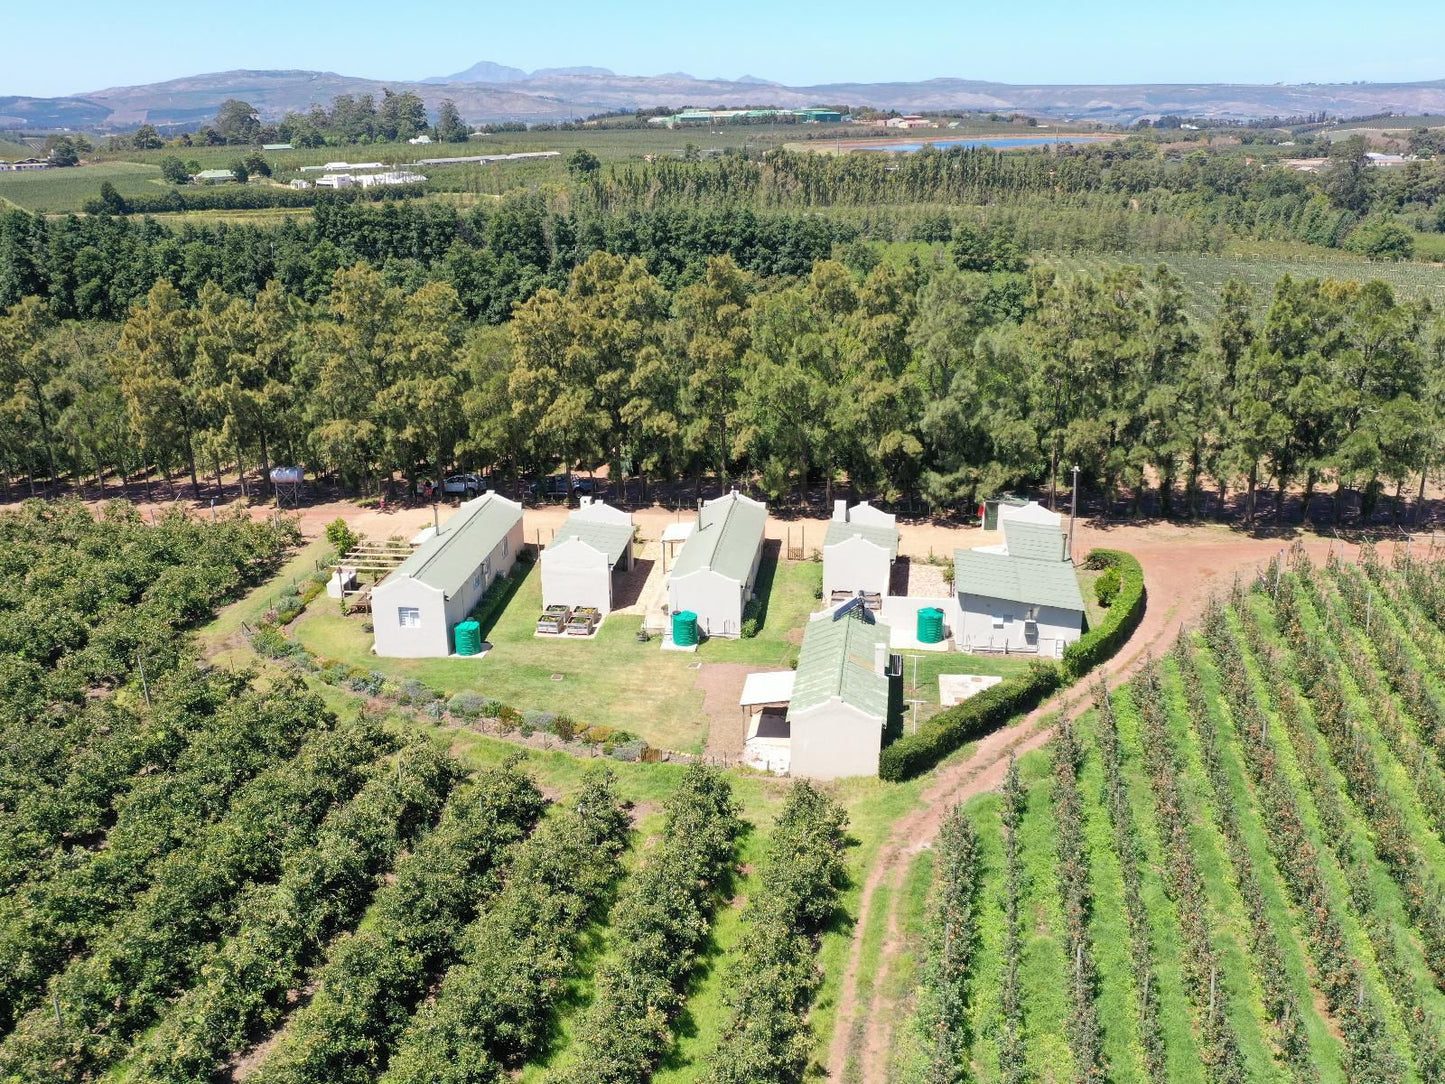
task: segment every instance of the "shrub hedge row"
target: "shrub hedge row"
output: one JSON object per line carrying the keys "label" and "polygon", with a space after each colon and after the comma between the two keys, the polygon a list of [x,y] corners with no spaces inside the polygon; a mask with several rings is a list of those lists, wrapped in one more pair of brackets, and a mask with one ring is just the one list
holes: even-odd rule
{"label": "shrub hedge row", "polygon": [[913,734],[902,737],[881,751],[879,773],[884,780],[899,781],[925,771],[968,741],[988,733],[1016,715],[1033,709],[1055,690],[1078,679],[1119,650],[1140,622],[1145,608],[1145,589],[1142,568],[1136,558],[1121,551],[1100,549],[1092,551],[1086,560],[1087,567],[1116,569],[1123,584],[1103,620],[1064,651],[1062,666],[1050,661],[1037,661],[1023,674],[1000,683],[929,719]]}
{"label": "shrub hedge row", "polygon": [[241,185],[220,186],[183,191],[175,188],[157,193],[90,199],[83,205],[86,214],[151,214],[203,210],[252,210],[274,208],[303,208],[329,202],[377,201],[415,197],[424,194],[425,186],[418,184],[342,189],[292,189],[288,187]]}
{"label": "shrub hedge row", "polygon": [[879,774],[883,780],[900,781],[927,770],[944,757],[967,742],[996,728],[1014,715],[1029,711],[1064,682],[1058,665],[1051,661],[1036,661],[1022,674],[995,685],[936,715],[920,725],[916,733],[902,737],[883,749],[880,757]]}
{"label": "shrub hedge row", "polygon": [[1106,549],[1095,549],[1086,558],[1087,567],[1111,569],[1119,574],[1121,585],[1102,621],[1065,649],[1063,660],[1064,679],[1072,683],[1113,655],[1129,637],[1142,619],[1145,607],[1145,586],[1142,568],[1136,558],[1125,552]]}

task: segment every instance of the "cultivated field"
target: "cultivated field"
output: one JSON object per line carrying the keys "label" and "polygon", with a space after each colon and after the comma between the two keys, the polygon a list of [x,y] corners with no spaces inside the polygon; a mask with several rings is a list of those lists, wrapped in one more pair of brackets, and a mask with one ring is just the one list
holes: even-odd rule
{"label": "cultivated field", "polygon": [[154,194],[162,184],[157,166],[128,162],[115,162],[100,165],[17,173],[0,173],[0,200],[25,210],[40,213],[69,213],[82,211],[85,202],[98,197],[103,183],[110,182],[122,196]]}
{"label": "cultivated field", "polygon": [[1336,250],[1319,250],[1330,255],[1318,259],[1308,246],[1291,246],[1292,250],[1310,251],[1309,258],[1276,255],[1269,246],[1242,248],[1233,255],[1216,256],[1180,253],[1108,255],[1076,254],[1036,258],[1035,263],[1048,263],[1062,272],[1084,271],[1094,273],[1125,265],[1137,265],[1147,269],[1164,262],[1182,278],[1187,296],[1186,305],[1190,317],[1200,322],[1211,321],[1218,307],[1220,288],[1231,278],[1239,278],[1252,286],[1261,301],[1267,301],[1275,283],[1286,273],[1297,278],[1327,278],[1363,282],[1378,278],[1390,284],[1400,299],[1427,299],[1438,308],[1445,303],[1445,267],[1417,262],[1388,263],[1351,259]]}
{"label": "cultivated field", "polygon": [[1313,565],[1298,554],[1210,610],[1167,654],[1114,694],[1097,693],[1095,708],[1017,764],[1000,793],[974,799],[945,827],[931,863],[938,876],[930,915],[905,910],[900,931],[926,958],[911,1024],[899,1030],[888,1058],[875,1050],[867,1079],[944,1079],[936,1063],[970,1064],[976,1079],[1245,1080],[1439,1080],[1445,1025],[1445,916],[1440,871],[1445,860],[1445,772],[1439,747],[1445,727],[1445,565],[1389,564],[1367,549],[1362,563]]}

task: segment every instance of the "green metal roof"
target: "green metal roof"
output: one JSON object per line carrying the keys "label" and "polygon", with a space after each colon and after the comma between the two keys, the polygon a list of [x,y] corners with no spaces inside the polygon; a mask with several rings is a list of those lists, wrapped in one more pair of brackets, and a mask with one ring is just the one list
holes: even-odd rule
{"label": "green metal roof", "polygon": [[552,549],[565,542],[577,539],[606,554],[611,565],[616,565],[627,551],[633,537],[633,529],[630,525],[606,522],[582,517],[579,512],[573,511],[546,548]]}
{"label": "green metal roof", "polygon": [[976,549],[962,550],[955,551],[955,588],[959,594],[997,599],[1035,606],[1050,606],[1083,612],[1085,606],[1072,562],[1057,559],[1035,560],[1012,553],[1002,553]]}
{"label": "green metal roof", "polygon": [[856,536],[860,536],[864,539],[888,551],[891,557],[896,557],[899,543],[899,531],[895,528],[885,527],[838,520],[830,520],[824,542],[825,547],[834,545]]}
{"label": "green metal roof", "polygon": [[441,525],[441,532],[428,539],[392,573],[392,577],[409,577],[442,591],[449,596],[455,595],[521,518],[521,506],[493,492],[464,503],[459,510]]}
{"label": "green metal roof", "polygon": [[1009,555],[1029,560],[1058,562],[1066,556],[1064,534],[1060,527],[1024,521],[1005,521],[1002,526],[1005,537],[1005,544]]}
{"label": "green metal roof", "polygon": [[806,627],[798,663],[789,710],[801,710],[821,705],[836,697],[870,715],[885,719],[889,706],[889,679],[875,669],[877,646],[889,644],[888,626],[868,623],[851,615],[833,620],[825,619],[811,620]]}
{"label": "green metal roof", "polygon": [[699,513],[698,524],[679,553],[671,575],[676,578],[707,569],[743,583],[747,582],[755,556],[763,538],[767,515],[766,506],[734,492],[714,501],[705,503]]}

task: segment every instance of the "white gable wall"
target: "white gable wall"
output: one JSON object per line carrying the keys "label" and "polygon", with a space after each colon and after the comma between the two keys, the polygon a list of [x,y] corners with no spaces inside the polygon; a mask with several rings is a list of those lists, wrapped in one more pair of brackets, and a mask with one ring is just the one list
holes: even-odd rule
{"label": "white gable wall", "polygon": [[[453,653],[452,629],[471,613],[489,586],[512,569],[523,542],[521,515],[489,554],[476,554],[476,568],[452,598],[445,598],[441,591],[411,577],[390,576],[372,592],[374,651],[378,656],[404,658],[445,657]],[[421,625],[414,628],[402,627],[397,611],[402,607],[415,607],[421,610]]]}
{"label": "white gable wall", "polygon": [[1049,510],[1035,501],[1030,501],[1024,505],[1014,505],[1001,502],[999,508],[999,528],[1001,531],[1003,523],[1011,521],[1062,527],[1063,515]]}
{"label": "white gable wall", "polygon": [[[374,649],[377,656],[397,658],[444,657],[450,654],[450,626],[448,622],[447,608],[442,592],[408,577],[388,580],[374,590],[372,596],[372,619],[375,640]],[[416,608],[419,612],[419,624],[414,627],[406,627],[401,624],[400,613],[401,608]]]}
{"label": "white gable wall", "polygon": [[588,606],[596,608],[605,614],[611,611],[613,583],[607,555],[579,539],[574,538],[542,551],[540,561],[543,608],[554,605],[573,607]]}
{"label": "white gable wall", "polygon": [[857,776],[876,776],[878,771],[884,720],[866,714],[835,696],[829,701],[802,711],[789,710],[790,746],[789,772],[793,777],[827,780]]}
{"label": "white gable wall", "polygon": [[[954,637],[963,650],[982,649],[1035,652],[1048,657],[1060,654],[1063,647],[1079,639],[1082,633],[1083,612],[1050,606],[1037,606],[1037,638],[1026,638],[1024,617],[1030,607],[1023,603],[991,598],[962,592],[959,596],[960,623]],[[995,617],[1004,617],[1002,628],[995,625]]]}
{"label": "white gable wall", "polygon": [[891,573],[892,559],[889,551],[862,537],[855,536],[823,548],[823,599],[828,600],[834,590],[853,592],[861,591],[888,594]]}
{"label": "white gable wall", "polygon": [[708,636],[725,637],[739,637],[741,628],[742,613],[746,598],[743,586],[736,581],[711,570],[700,570],[681,577],[673,577],[668,584],[669,610],[674,613],[687,609],[697,614],[699,629]]}
{"label": "white gable wall", "polygon": [[858,504],[849,509],[846,517],[848,521],[862,525],[890,528],[896,528],[896,515],[881,511],[865,501]]}

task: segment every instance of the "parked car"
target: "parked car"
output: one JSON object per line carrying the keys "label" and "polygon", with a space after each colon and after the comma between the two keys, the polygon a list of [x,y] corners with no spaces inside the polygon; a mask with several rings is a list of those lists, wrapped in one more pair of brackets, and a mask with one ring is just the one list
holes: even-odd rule
{"label": "parked car", "polygon": [[487,482],[485,478],[474,474],[456,474],[446,478],[443,484],[443,492],[449,495],[463,495],[469,498],[477,496],[487,491]]}
{"label": "parked car", "polygon": [[542,480],[540,494],[545,498],[565,498],[573,496],[591,494],[595,487],[592,479],[570,474],[556,474]]}

